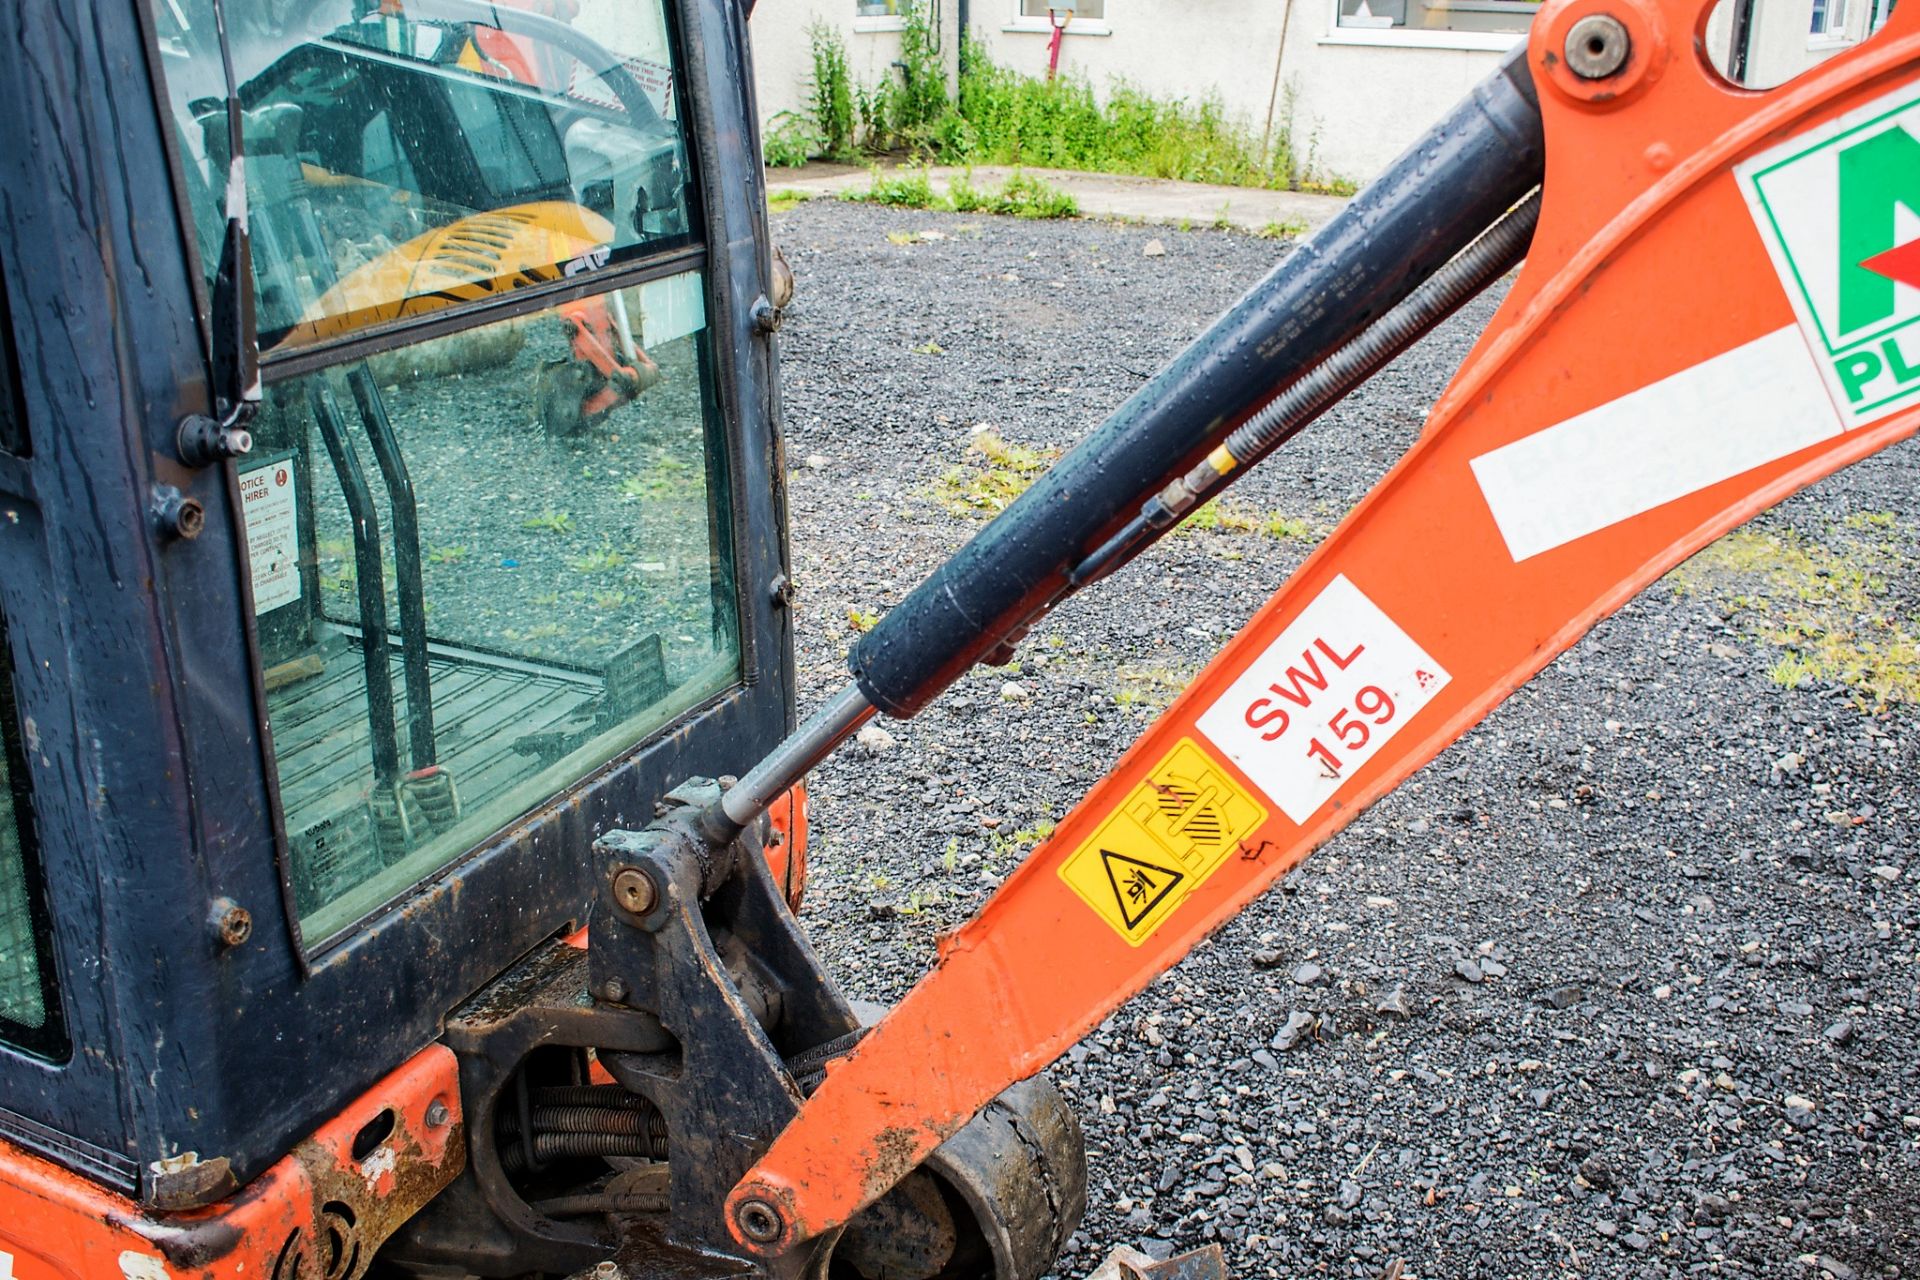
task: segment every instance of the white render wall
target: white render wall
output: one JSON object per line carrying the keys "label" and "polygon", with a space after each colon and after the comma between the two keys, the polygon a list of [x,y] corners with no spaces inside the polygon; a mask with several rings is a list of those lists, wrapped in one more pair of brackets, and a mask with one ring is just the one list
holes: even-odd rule
{"label": "white render wall", "polygon": [[[1101,91],[1112,78],[1124,78],[1156,96],[1217,97],[1252,130],[1275,129],[1291,128],[1297,154],[1310,161],[1315,173],[1363,181],[1373,176],[1498,62],[1498,49],[1348,43],[1357,33],[1334,31],[1334,0],[1211,0],[1200,6],[1176,0],[1108,0],[1109,34],[1068,34],[1062,43],[1061,70],[1086,76]],[[853,0],[758,0],[751,24],[762,120],[804,107],[811,68],[806,29],[815,20],[829,21],[842,31],[855,79],[873,84],[898,54],[898,40],[882,20],[855,20]],[[1014,30],[1015,0],[972,0],[971,24],[992,60],[1027,74],[1045,74],[1048,37],[1044,31]],[[957,0],[942,0],[946,56],[951,67],[956,44]],[[1278,95],[1275,91],[1276,60],[1280,60],[1282,15],[1290,13]],[[1403,41],[1433,37],[1417,34],[1363,32],[1357,37]],[[1497,38],[1466,36],[1459,43],[1500,44]]]}

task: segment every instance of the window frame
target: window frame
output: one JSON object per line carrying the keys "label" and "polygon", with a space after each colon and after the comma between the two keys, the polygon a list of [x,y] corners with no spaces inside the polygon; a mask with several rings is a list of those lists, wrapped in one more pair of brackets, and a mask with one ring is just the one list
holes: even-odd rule
{"label": "window frame", "polygon": [[[1009,0],[1009,16],[1000,29],[1004,32],[1021,32],[1051,35],[1054,29],[1049,17],[1026,15],[1024,0]],[[1087,36],[1104,37],[1113,35],[1113,29],[1108,18],[1104,14],[1098,18],[1074,16],[1061,31],[1063,36]]]}
{"label": "window frame", "polygon": [[[1528,39],[1527,30],[1513,33],[1460,31],[1402,27],[1368,28],[1342,26],[1340,20],[1343,0],[1329,0],[1327,32],[1318,39],[1319,44],[1477,51],[1504,53]],[[1480,7],[1500,0],[1469,0]],[[1539,6],[1531,3],[1530,8],[1537,14]]]}
{"label": "window frame", "polygon": [[31,775],[15,686],[15,669],[4,608],[0,608],[0,765],[4,766],[18,837],[25,892],[45,1020],[39,1028],[28,1027],[0,1013],[0,1045],[58,1064],[71,1060],[72,1051],[52,935],[52,919],[39,841]]}
{"label": "window frame", "polygon": [[[720,707],[756,682],[760,653],[751,576],[742,569],[750,544],[737,382],[713,326],[734,310],[719,294],[725,282],[715,269],[713,245],[723,211],[710,207],[710,188],[719,159],[704,152],[695,125],[698,111],[680,0],[659,0],[675,65],[670,87],[683,148],[689,240],[651,254],[345,333],[338,337],[261,355],[261,379],[266,386],[365,359],[374,355],[694,270],[704,280],[709,349],[703,362],[716,393],[712,410],[720,420],[727,486],[709,502],[726,501],[727,560],[732,570],[737,667],[734,679],[660,728],[589,770],[534,806],[533,813],[564,802],[643,753],[679,726]],[[241,572],[239,586],[262,769],[282,902],[300,970],[309,976],[424,891],[460,875],[474,860],[488,855],[528,818],[524,812],[351,921],[319,938],[304,935],[293,891],[293,861],[264,687],[264,662],[249,570]],[[181,227],[194,226],[182,147],[174,129],[157,39],[141,0],[143,32],[155,76],[153,86]],[[189,233],[184,246],[203,338],[210,352],[212,327],[203,250]],[[248,561],[243,528],[233,534],[244,571]]]}

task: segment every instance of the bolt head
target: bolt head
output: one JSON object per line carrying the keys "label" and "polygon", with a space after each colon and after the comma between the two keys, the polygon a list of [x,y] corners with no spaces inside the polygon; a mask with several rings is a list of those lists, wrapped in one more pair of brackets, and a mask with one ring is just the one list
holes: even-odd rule
{"label": "bolt head", "polygon": [[1566,65],[1573,74],[1583,80],[1601,80],[1617,75],[1627,64],[1631,50],[1631,39],[1625,24],[1610,14],[1594,13],[1582,18],[1569,27],[1563,49]]}
{"label": "bolt head", "polygon": [[652,912],[658,901],[658,889],[652,877],[643,870],[635,867],[623,867],[616,871],[610,883],[614,899],[621,909],[635,916],[643,916]]}
{"label": "bolt head", "polygon": [[440,1128],[447,1124],[451,1117],[450,1110],[445,1102],[439,1099],[435,1099],[429,1104],[424,1117],[428,1128]]}
{"label": "bolt head", "polygon": [[240,946],[250,938],[252,927],[252,920],[249,912],[231,899],[222,897],[214,902],[210,919],[216,936],[222,946],[228,948]]}
{"label": "bolt head", "polygon": [[783,1232],[784,1223],[778,1209],[767,1201],[755,1198],[742,1201],[737,1207],[735,1218],[742,1235],[756,1243],[766,1244],[777,1240]]}

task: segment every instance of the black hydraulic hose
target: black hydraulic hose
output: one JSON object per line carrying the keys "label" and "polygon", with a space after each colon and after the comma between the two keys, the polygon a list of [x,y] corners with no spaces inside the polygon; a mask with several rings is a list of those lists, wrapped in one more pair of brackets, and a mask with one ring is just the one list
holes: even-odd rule
{"label": "black hydraulic hose", "polygon": [[[698,818],[702,839],[721,847],[878,710],[900,719],[912,716],[978,661],[999,659],[1047,609],[1165,532],[1149,522],[1135,529],[1143,506],[1203,463],[1243,425],[1253,428],[1249,449],[1271,448],[1288,435],[1294,410],[1253,421],[1296,383],[1305,384],[1294,402],[1322,409],[1369,372],[1352,372],[1431,327],[1445,311],[1424,306],[1380,329],[1378,342],[1356,343],[1540,186],[1545,168],[1540,111],[1522,46],[1313,237],[1304,243],[1169,365],[883,618],[849,655],[853,680],[755,765]],[[1318,382],[1308,381],[1320,365],[1338,355],[1343,364]]]}
{"label": "black hydraulic hose", "polygon": [[1076,589],[1117,569],[1164,530],[1238,478],[1513,267],[1525,258],[1538,220],[1540,197],[1537,190],[1380,320],[1257,411],[1203,461],[1149,500],[1128,524],[1073,570],[1069,580]]}
{"label": "black hydraulic hose", "polygon": [[1170,481],[1192,469],[1279,390],[1298,380],[1383,317],[1541,183],[1544,154],[1538,105],[1522,50],[1516,50],[1500,68],[1174,361],[887,615],[855,648],[849,663],[862,699],[893,717],[910,717],[974,664],[994,654],[1073,587],[1071,572]]}

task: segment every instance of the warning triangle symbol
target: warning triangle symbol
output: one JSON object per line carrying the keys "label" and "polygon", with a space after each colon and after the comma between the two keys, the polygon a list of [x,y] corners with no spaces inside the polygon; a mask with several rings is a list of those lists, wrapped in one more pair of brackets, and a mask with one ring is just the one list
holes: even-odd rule
{"label": "warning triangle symbol", "polygon": [[1186,876],[1180,871],[1102,848],[1099,853],[1126,928],[1134,928],[1157,906],[1162,902]]}

